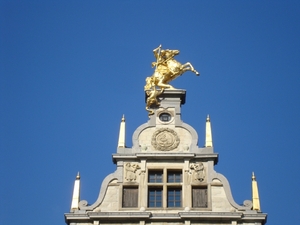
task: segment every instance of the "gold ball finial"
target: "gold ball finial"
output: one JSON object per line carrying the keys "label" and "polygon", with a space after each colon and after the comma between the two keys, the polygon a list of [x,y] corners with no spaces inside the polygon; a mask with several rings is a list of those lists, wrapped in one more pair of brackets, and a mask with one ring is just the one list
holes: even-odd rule
{"label": "gold ball finial", "polygon": [[210,122],[210,118],[208,113],[206,120],[208,122]]}
{"label": "gold ball finial", "polygon": [[256,179],[254,172],[252,172],[252,180],[255,181]]}

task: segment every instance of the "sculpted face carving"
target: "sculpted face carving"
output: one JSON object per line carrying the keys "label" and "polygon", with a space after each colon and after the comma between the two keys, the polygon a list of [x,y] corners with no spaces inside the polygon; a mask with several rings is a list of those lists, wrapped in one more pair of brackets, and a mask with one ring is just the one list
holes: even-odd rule
{"label": "sculpted face carving", "polygon": [[129,182],[133,182],[136,181],[137,176],[136,173],[137,170],[141,168],[140,167],[138,164],[130,163],[126,163],[125,166],[125,180]]}
{"label": "sculpted face carving", "polygon": [[174,149],[177,148],[180,142],[180,140],[177,134],[174,130],[167,128],[162,128],[160,129],[159,129],[155,132],[154,133],[152,137],[152,143],[153,147],[157,150],[165,151],[169,151]]}

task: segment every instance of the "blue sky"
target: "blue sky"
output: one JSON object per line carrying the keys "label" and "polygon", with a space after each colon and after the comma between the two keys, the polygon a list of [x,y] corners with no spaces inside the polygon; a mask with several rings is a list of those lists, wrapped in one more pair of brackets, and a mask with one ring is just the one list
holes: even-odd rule
{"label": "blue sky", "polygon": [[120,120],[124,113],[126,118],[126,144],[131,147],[131,136],[136,128],[147,121],[143,89],[146,77],[154,73],[150,63],[155,60],[151,51],[160,44],[165,48],[181,50],[177,60],[181,62],[190,61],[201,74],[199,78],[189,72],[172,82],[173,87],[187,89],[187,98],[182,110],[182,119],[196,129],[199,135],[199,147],[204,144],[205,119],[208,113],[211,117],[215,150],[219,155],[219,162],[215,169],[227,177],[230,183],[234,199],[238,204],[251,197],[251,172],[255,171],[259,187],[262,211],[268,213],[268,224],[296,224],[298,220],[299,185],[300,107],[300,1],[66,1],[0,1],[0,153],[0,169],[1,173],[0,192],[1,199],[0,224],[64,224],[63,214],[69,211],[74,180],[79,170],[81,175],[81,198],[93,203],[97,198],[101,183],[105,176],[115,170],[111,155],[116,152]]}

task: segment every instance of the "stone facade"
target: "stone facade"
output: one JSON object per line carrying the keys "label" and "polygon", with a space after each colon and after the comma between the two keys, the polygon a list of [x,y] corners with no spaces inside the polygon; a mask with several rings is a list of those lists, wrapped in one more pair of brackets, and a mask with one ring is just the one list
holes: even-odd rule
{"label": "stone facade", "polygon": [[248,199],[241,205],[237,204],[233,199],[228,181],[224,176],[214,170],[214,166],[218,161],[218,154],[214,152],[213,147],[198,147],[198,134],[192,127],[181,120],[181,107],[185,100],[185,90],[167,90],[159,96],[161,104],[150,117],[147,123],[143,124],[137,128],[133,135],[133,146],[129,148],[118,148],[116,154],[113,154],[113,160],[116,165],[116,171],[105,178],[102,183],[98,198],[92,205],[83,200],[79,202],[78,207],[65,214],[66,223],[72,225],[89,225],[93,224],[110,225],[209,225],[213,224],[224,225],[255,225],[261,225],[266,223],[266,214],[256,210],[252,210],[252,202]]}

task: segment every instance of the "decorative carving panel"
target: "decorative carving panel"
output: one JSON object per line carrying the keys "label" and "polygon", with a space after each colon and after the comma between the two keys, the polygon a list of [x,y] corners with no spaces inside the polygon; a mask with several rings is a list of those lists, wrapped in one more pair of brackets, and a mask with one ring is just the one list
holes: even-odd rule
{"label": "decorative carving panel", "polygon": [[191,163],[190,166],[190,173],[192,176],[192,182],[203,182],[205,178],[205,170],[204,166],[202,162],[198,162],[196,163]]}
{"label": "decorative carving panel", "polygon": [[127,162],[124,167],[125,169],[125,180],[128,182],[135,182],[137,178],[137,170],[141,168],[140,167],[137,163],[131,163]]}
{"label": "decorative carving panel", "polygon": [[157,150],[164,151],[168,151],[173,150],[179,146],[180,140],[176,132],[173,130],[169,128],[161,128],[154,132],[153,136],[152,137],[152,141],[151,143],[153,147]]}

